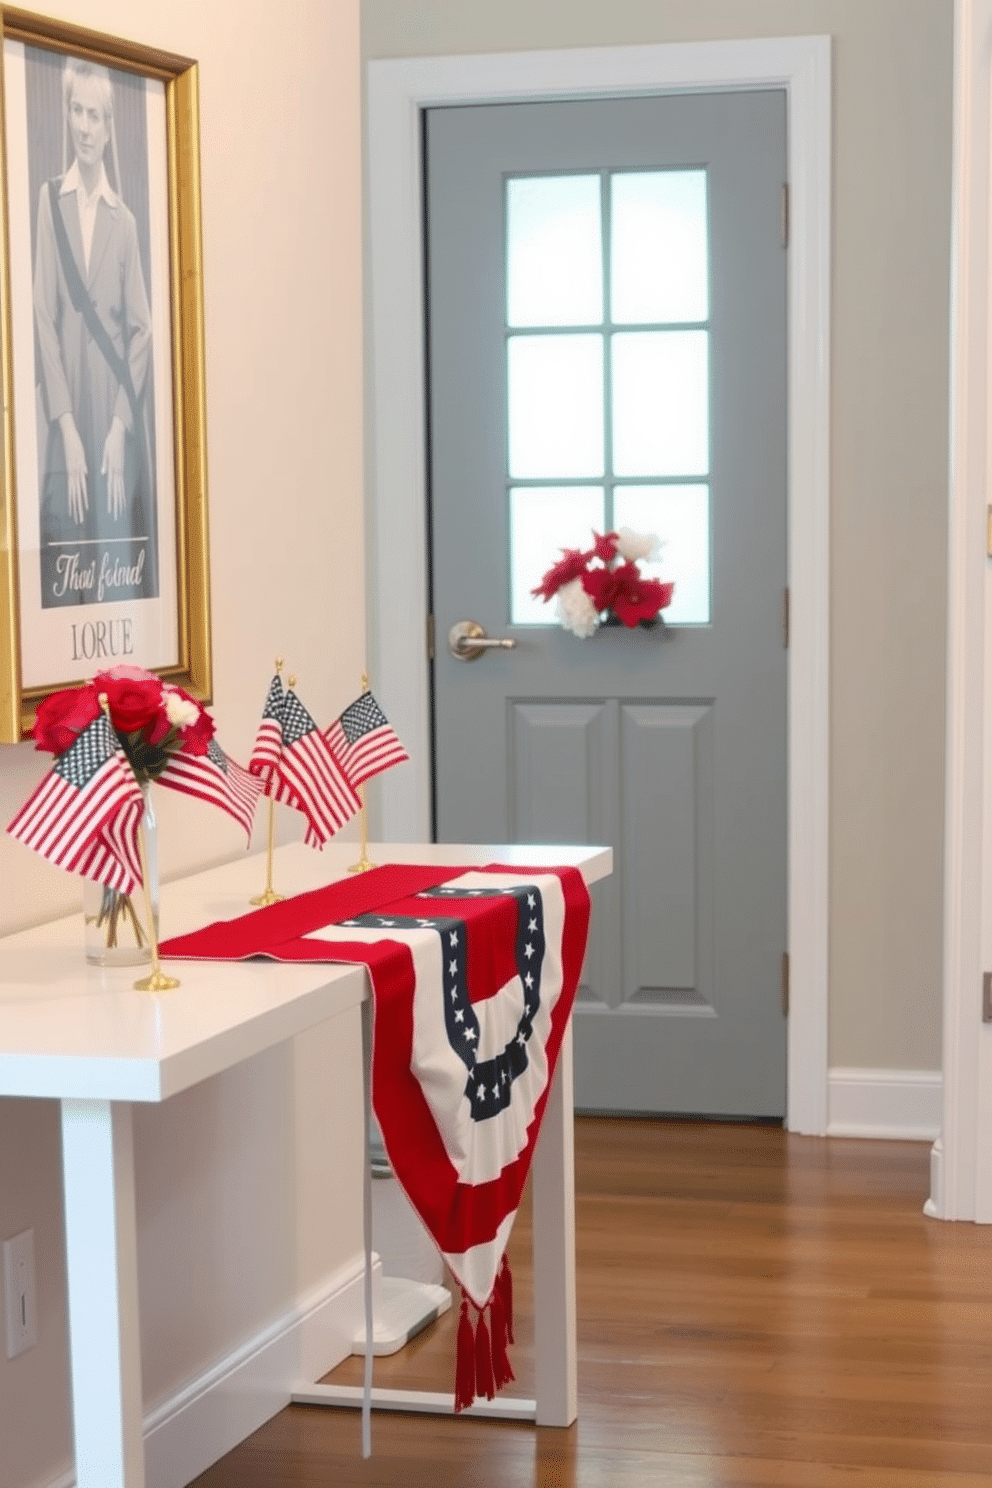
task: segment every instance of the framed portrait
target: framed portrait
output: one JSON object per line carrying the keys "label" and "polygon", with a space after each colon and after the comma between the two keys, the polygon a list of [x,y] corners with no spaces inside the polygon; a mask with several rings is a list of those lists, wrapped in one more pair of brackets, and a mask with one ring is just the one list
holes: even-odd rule
{"label": "framed portrait", "polygon": [[42,696],[123,662],[155,671],[209,702],[211,682],[197,68],[190,60],[0,5],[2,136],[0,182],[5,206],[0,281],[4,421],[0,479],[0,743],[23,738]]}

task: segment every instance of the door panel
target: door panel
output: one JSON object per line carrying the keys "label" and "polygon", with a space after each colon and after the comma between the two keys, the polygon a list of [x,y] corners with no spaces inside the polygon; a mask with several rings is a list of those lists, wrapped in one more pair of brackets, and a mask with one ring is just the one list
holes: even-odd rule
{"label": "door panel", "polygon": [[[617,714],[613,702],[532,701],[512,703],[509,769],[509,799],[513,816],[508,836],[512,841],[612,843],[618,840],[619,804],[616,792],[616,772],[611,763],[617,755]],[[578,994],[581,1001],[607,1002],[620,955],[618,928],[619,889],[616,874],[592,887],[592,916],[598,930],[590,941]]]}
{"label": "door panel", "polygon": [[698,927],[710,924],[712,913],[712,843],[707,839],[711,821],[705,807],[712,798],[711,710],[703,706],[641,704],[622,707],[620,732],[622,801],[621,852],[626,891],[623,902],[623,924],[625,983],[623,1000],[657,1007],[686,1005],[696,1001],[706,1006],[711,990],[704,975]]}
{"label": "door panel", "polygon": [[[779,233],[785,150],[784,94],[766,93],[430,110],[426,133],[433,607],[439,644],[434,664],[436,829],[439,840],[605,841],[615,846],[616,872],[594,901],[594,932],[576,1018],[576,1103],[587,1108],[781,1116],[785,1097],[785,1046],[779,975],[786,942],[786,661],[781,626],[785,563],[785,256]],[[511,572],[520,591],[527,563],[511,554],[512,514],[536,493],[552,515],[539,531],[547,568],[567,542],[564,514],[574,505],[583,527],[590,511],[657,517],[705,623],[674,624],[652,631],[603,628],[581,641],[539,611],[535,623],[511,623]],[[650,326],[613,320],[611,201],[638,196],[632,172],[675,171],[690,196],[705,182],[707,257],[706,291],[690,286],[695,322]],[[542,189],[512,193],[513,183],[556,173],[601,181],[603,250],[602,323],[580,324],[560,293],[545,326],[512,324],[536,313],[507,307],[507,199],[543,212]],[[467,664],[449,655],[442,638],[463,618],[513,637],[517,647]],[[520,359],[541,369],[508,422],[507,368]],[[680,390],[694,378],[709,420],[702,437]],[[638,431],[620,406],[625,382],[649,415]],[[581,368],[598,358],[604,374],[599,414]],[[638,256],[638,234],[617,231],[617,258]],[[582,251],[584,314],[597,314]],[[541,453],[544,430],[557,429],[557,452]]]}

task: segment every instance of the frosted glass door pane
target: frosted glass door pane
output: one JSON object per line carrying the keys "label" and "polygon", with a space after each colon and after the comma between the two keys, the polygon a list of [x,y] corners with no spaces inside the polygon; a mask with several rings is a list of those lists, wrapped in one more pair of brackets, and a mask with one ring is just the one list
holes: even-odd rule
{"label": "frosted glass door pane", "polygon": [[508,343],[508,420],[509,472],[511,479],[596,478],[604,474],[603,385],[603,338],[599,335],[512,336]]}
{"label": "frosted glass door pane", "polygon": [[546,603],[530,594],[545,572],[560,558],[562,548],[588,549],[592,544],[592,532],[604,530],[604,493],[602,487],[516,487],[510,491],[511,597],[511,623],[516,624],[555,624],[555,602]]}
{"label": "frosted glass door pane", "polygon": [[709,467],[709,415],[708,334],[705,330],[617,333],[612,340],[613,432],[614,473],[619,476],[684,475],[707,475]]}
{"label": "frosted glass door pane", "polygon": [[667,624],[708,624],[711,618],[711,587],[709,486],[703,485],[657,486],[617,487],[614,493],[614,526],[627,527],[641,533],[656,533],[663,543],[660,560],[654,563],[640,562],[646,576],[675,581],[672,604],[662,613]]}
{"label": "frosted glass door pane", "polygon": [[708,319],[708,251],[706,174],[705,170],[620,173],[612,177],[612,238],[611,271],[612,316],[615,323],[682,322]]}
{"label": "frosted glass door pane", "polygon": [[598,324],[602,321],[602,252],[600,179],[598,175],[518,178],[507,182],[507,320],[510,327]]}

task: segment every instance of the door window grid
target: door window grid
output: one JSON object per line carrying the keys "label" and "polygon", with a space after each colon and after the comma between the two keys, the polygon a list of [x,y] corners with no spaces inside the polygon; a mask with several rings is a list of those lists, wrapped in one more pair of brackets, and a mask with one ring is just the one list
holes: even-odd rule
{"label": "door window grid", "polygon": [[[676,580],[675,598],[664,618],[675,624],[706,624],[710,620],[709,381],[708,224],[705,170],[592,172],[508,177],[506,184],[507,495],[510,543],[510,619],[515,624],[553,624],[553,612],[529,592],[563,546],[589,546],[591,531],[623,526],[657,532],[665,544],[659,563],[642,565],[646,574]],[[664,213],[655,216],[655,242],[639,252],[642,263],[655,256],[681,262],[686,284],[617,285],[612,248],[618,239],[620,260],[636,258],[630,244],[649,237],[642,209],[653,193],[678,199],[686,221],[663,233]],[[628,312],[646,307],[695,310],[700,319],[619,320],[613,316],[613,302],[621,299]],[[585,318],[598,299],[590,268],[597,258],[603,319]],[[642,223],[614,211],[618,200],[635,199]],[[583,240],[569,255],[566,226]],[[579,265],[574,294],[566,281],[572,263]],[[614,395],[628,400],[617,417]],[[540,321],[537,313],[547,302],[553,311]]]}

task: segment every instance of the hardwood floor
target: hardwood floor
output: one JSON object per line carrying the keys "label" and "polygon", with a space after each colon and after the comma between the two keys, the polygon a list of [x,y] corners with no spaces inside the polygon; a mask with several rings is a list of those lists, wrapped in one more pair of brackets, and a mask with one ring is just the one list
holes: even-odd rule
{"label": "hardwood floor", "polygon": [[[929,1145],[792,1137],[772,1127],[578,1118],[576,1134],[579,1337],[579,1422],[566,1432],[515,1424],[373,1413],[373,1458],[362,1462],[358,1413],[291,1406],[196,1481],[199,1488],[627,1488],[988,1488],[992,1479],[992,1228],[928,1221],[921,1213],[928,1189]],[[451,1389],[455,1311],[396,1356],[376,1362],[376,1383]],[[511,1244],[518,1323],[513,1392],[531,1394],[530,1225],[527,1207],[519,1214]],[[348,1360],[328,1378],[360,1384],[362,1363]]]}

